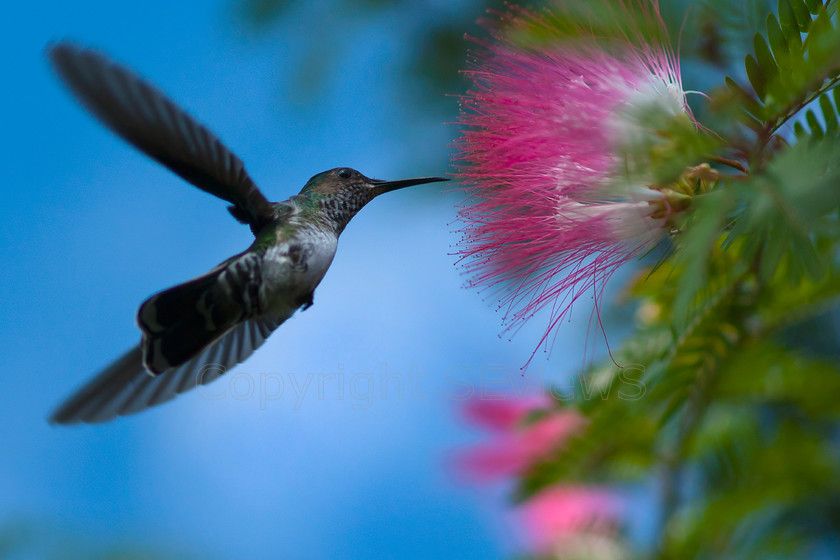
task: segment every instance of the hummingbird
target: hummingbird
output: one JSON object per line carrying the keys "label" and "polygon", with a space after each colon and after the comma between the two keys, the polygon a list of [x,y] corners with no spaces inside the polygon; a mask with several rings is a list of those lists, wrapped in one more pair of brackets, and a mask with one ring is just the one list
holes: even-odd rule
{"label": "hummingbird", "polygon": [[135,318],[141,331],[140,343],[111,364],[61,404],[49,419],[53,424],[98,423],[137,412],[173,399],[179,393],[212,381],[250,356],[275,330],[298,310],[312,307],[314,292],[333,261],[339,236],[351,220],[369,201],[382,194],[415,185],[449,180],[442,177],[424,177],[390,181],[372,179],[349,167],[339,167],[314,175],[297,194],[282,202],[269,202],[246,171],[243,162],[213,134],[152,85],[100,53],[62,41],[48,49],[48,57],[61,79],[84,106],[123,139],[191,184],[229,203],[228,210],[237,221],[250,227],[255,240],[246,250],[224,261],[203,275],[153,295],[141,304]]}

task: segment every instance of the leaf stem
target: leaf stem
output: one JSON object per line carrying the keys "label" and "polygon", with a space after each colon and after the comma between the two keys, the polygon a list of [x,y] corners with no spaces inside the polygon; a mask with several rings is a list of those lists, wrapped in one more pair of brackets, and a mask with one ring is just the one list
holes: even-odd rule
{"label": "leaf stem", "polygon": [[745,165],[739,161],[734,159],[725,158],[720,156],[706,156],[709,160],[735,169],[747,175],[749,174],[749,172]]}
{"label": "leaf stem", "polygon": [[[794,100],[785,107],[772,119],[768,121],[765,126],[769,138],[774,134],[787,122],[797,114],[810,103],[818,98],[824,93],[830,90],[840,82],[840,76],[835,76],[831,78],[826,77],[822,78],[822,84],[813,91],[808,91],[798,99]],[[834,69],[835,73],[840,69]]]}

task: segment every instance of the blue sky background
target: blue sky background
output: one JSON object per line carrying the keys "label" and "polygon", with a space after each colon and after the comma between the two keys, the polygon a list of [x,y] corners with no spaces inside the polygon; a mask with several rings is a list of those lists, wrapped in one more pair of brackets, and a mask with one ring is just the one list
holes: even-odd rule
{"label": "blue sky background", "polygon": [[[439,194],[439,184],[391,194],[366,207],[343,234],[334,264],[316,293],[314,307],[288,321],[234,376],[145,413],[98,427],[50,428],[45,419],[54,405],[139,339],[133,317],[138,303],[154,292],[200,274],[250,244],[250,232],[229,217],[222,202],[190,186],[123,143],[85,112],[51,74],[43,52],[50,41],[66,38],[101,49],[155,83],[219,135],[240,157],[271,201],[295,194],[312,174],[344,164],[381,179],[445,174],[454,114],[441,121],[421,121],[400,99],[393,61],[409,47],[414,15],[395,12],[374,21],[353,20],[355,42],[337,41],[343,61],[315,105],[286,103],[296,86],[288,80],[287,62],[300,56],[314,21],[301,10],[265,36],[252,38],[233,17],[231,1],[54,1],[4,2],[0,55],[6,81],[0,89],[3,150],[0,262],[0,324],[4,366],[0,381],[0,527],[14,536],[22,524],[35,530],[12,558],[86,556],[125,545],[167,554],[209,558],[502,558],[514,551],[515,541],[503,524],[502,493],[459,485],[446,467],[449,452],[481,436],[459,422],[455,397],[485,380],[493,393],[530,381],[518,373],[543,328],[535,321],[510,342],[499,339],[500,316],[474,292],[466,290],[452,255],[458,194]],[[565,326],[550,362],[537,358],[536,373],[579,370],[588,313],[581,305],[574,324]],[[285,381],[283,397],[266,403],[259,398],[261,373],[274,373],[267,388],[277,393],[277,377]],[[317,398],[318,374],[344,372],[344,399],[332,381]],[[401,399],[394,379],[383,397],[378,373],[402,374],[406,391]],[[313,381],[298,404],[292,380],[303,386],[309,373]],[[408,372],[422,373],[412,394]]]}

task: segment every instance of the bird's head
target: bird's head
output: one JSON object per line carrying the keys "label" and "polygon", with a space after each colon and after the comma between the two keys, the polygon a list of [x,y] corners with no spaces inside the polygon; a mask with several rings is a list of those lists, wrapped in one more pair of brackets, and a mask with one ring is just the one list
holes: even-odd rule
{"label": "bird's head", "polygon": [[362,196],[366,196],[369,201],[381,194],[410,186],[434,182],[447,181],[447,178],[437,177],[426,177],[387,181],[369,178],[354,169],[343,167],[339,167],[317,174],[311,178],[301,190],[301,194],[313,193],[325,196],[352,193]]}
{"label": "bird's head", "polygon": [[374,198],[385,193],[410,186],[449,180],[442,177],[426,177],[387,181],[369,178],[354,169],[343,167],[339,167],[318,174],[312,177],[301,190],[300,195],[316,200],[325,213],[335,224],[338,231],[342,230],[353,216],[363,207]]}

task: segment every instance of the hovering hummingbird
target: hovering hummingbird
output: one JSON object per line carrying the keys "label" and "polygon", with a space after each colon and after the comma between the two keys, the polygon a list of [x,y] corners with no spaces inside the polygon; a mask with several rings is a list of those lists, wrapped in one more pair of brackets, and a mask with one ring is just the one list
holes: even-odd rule
{"label": "hovering hummingbird", "polygon": [[180,393],[213,380],[252,354],[277,327],[299,310],[313,306],[313,294],[333,260],[339,236],[356,213],[376,196],[404,187],[447,180],[438,176],[389,181],[372,179],[344,166],[314,175],[298,194],[282,202],[270,203],[249,176],[240,160],[213,135],[154,87],[97,52],[62,42],[49,49],[49,58],[63,80],[81,102],[104,123],[131,144],[195,186],[232,204],[227,208],[236,220],[249,226],[255,238],[251,246],[197,278],[155,294],[141,304],[136,319],[142,334],[141,342],[82,387],[53,413],[50,423],[103,422],[168,401]]}

